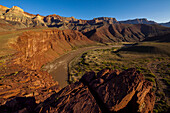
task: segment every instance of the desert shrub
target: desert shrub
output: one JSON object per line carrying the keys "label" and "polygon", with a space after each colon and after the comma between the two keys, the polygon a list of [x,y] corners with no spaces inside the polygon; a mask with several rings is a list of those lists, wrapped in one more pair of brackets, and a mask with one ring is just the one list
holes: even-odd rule
{"label": "desert shrub", "polygon": [[123,70],[127,70],[129,68],[127,67],[123,67]]}
{"label": "desert shrub", "polygon": [[155,80],[152,78],[149,77],[145,78],[145,79],[151,82],[155,83]]}
{"label": "desert shrub", "polygon": [[153,73],[149,73],[148,75],[147,73],[147,76],[152,77],[156,78],[154,77],[156,77]]}
{"label": "desert shrub", "polygon": [[160,112],[164,113],[168,112],[168,110],[170,106],[168,106],[166,102],[162,100],[160,101],[155,105],[154,112],[157,113],[162,113]]}
{"label": "desert shrub", "polygon": [[115,65],[117,66],[114,66],[115,69],[119,69],[119,66]]}
{"label": "desert shrub", "polygon": [[170,64],[167,64],[167,67],[170,67]]}
{"label": "desert shrub", "polygon": [[142,70],[141,69],[137,69],[137,71],[142,72]]}
{"label": "desert shrub", "polygon": [[145,62],[149,62],[150,61],[146,59]]}
{"label": "desert shrub", "polygon": [[166,78],[164,78],[164,80],[166,83],[166,84],[170,85],[170,79]]}

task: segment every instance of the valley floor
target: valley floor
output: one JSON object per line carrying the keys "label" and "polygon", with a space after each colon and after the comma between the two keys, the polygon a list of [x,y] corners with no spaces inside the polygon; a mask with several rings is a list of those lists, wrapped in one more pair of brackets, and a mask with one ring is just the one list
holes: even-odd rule
{"label": "valley floor", "polygon": [[124,45],[111,45],[109,46],[95,46],[82,48],[75,50],[72,51],[64,55],[52,62],[47,64],[48,65],[43,66],[43,70],[45,70],[53,76],[54,80],[59,82],[60,87],[62,88],[68,85],[68,68],[69,64],[75,57],[80,55],[81,54],[90,50],[101,49],[110,49],[114,47],[121,47]]}
{"label": "valley floor", "polygon": [[115,48],[107,49],[93,50],[86,52],[85,52],[80,56],[76,58],[70,63],[69,72],[69,82],[73,83],[78,80],[88,71],[93,71],[98,72],[103,69],[107,68],[112,69],[125,70],[129,68],[135,68],[139,71],[144,75],[146,80],[153,82],[154,86],[152,90],[155,91],[156,96],[155,113],[160,112],[164,112],[168,110],[170,105],[169,97],[170,95],[169,86],[170,88],[170,54],[168,50],[170,46],[170,44],[168,43],[148,43],[144,42],[133,46],[122,48]]}

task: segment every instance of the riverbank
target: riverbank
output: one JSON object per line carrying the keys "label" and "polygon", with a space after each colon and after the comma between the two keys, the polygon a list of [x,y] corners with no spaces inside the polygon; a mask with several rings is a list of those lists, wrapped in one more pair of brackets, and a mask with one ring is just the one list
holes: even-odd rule
{"label": "riverbank", "polygon": [[66,87],[64,86],[68,85],[68,66],[71,61],[77,56],[85,52],[86,51],[97,49],[108,49],[114,47],[121,47],[124,45],[109,45],[107,46],[98,46],[88,47],[82,48],[75,50],[72,51],[64,55],[50,63],[49,63],[43,67],[43,70],[46,70],[51,76],[52,74],[53,79],[56,81],[58,81],[61,88]]}

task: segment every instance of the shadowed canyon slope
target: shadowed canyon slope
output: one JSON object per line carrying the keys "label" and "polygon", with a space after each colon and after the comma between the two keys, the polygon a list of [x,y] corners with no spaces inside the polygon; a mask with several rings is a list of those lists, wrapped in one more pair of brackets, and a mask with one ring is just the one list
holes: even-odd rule
{"label": "shadowed canyon slope", "polygon": [[146,38],[165,34],[170,33],[170,28],[163,27],[158,25],[154,25],[138,24],[135,25],[131,24],[113,24],[111,25],[105,25],[99,28],[84,33],[89,39],[100,42],[133,42],[137,42],[142,41]]}
{"label": "shadowed canyon slope", "polygon": [[[139,72],[134,69],[129,69],[125,71],[121,72],[117,70],[104,69],[95,75],[94,71],[85,74],[80,81],[69,85],[45,100],[44,102],[37,105],[35,102],[34,98],[17,98],[12,101],[8,101],[6,104],[0,107],[0,110],[6,112],[15,112],[19,111],[30,112],[50,113],[55,112],[71,112],[75,113],[79,112],[94,113],[102,113],[100,112],[107,113],[111,112],[126,113],[148,113],[148,112],[152,113],[154,104],[155,96],[153,92],[151,91],[152,85],[150,82],[144,80],[143,75]],[[22,106],[19,104],[23,103]]]}
{"label": "shadowed canyon slope", "polygon": [[168,23],[162,23],[159,25],[167,26],[165,27],[170,27],[170,22],[166,22]]}

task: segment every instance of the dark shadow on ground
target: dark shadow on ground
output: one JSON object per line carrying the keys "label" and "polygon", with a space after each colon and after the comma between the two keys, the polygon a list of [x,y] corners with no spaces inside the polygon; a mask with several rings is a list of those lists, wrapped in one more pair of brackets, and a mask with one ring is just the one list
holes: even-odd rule
{"label": "dark shadow on ground", "polygon": [[34,110],[37,105],[35,101],[35,98],[33,97],[17,97],[13,99],[9,101],[8,101],[3,105],[0,106],[0,113],[19,113],[17,112],[21,113],[19,112],[24,113],[34,113]]}

